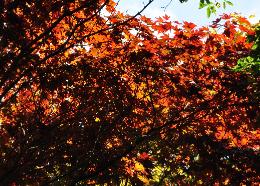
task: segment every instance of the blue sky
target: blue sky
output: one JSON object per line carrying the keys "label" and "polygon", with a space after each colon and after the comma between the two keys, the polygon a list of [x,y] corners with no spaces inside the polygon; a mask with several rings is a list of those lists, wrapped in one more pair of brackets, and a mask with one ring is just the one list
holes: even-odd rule
{"label": "blue sky", "polygon": [[[153,18],[165,15],[166,14],[170,16],[172,20],[187,21],[192,22],[198,25],[207,25],[211,23],[211,21],[216,19],[220,15],[224,12],[229,13],[235,12],[240,13],[244,16],[249,17],[251,14],[256,16],[250,20],[254,23],[258,22],[260,18],[260,0],[230,0],[235,6],[227,6],[225,10],[219,9],[216,16],[212,15],[211,18],[207,18],[206,9],[198,9],[199,4],[199,0],[190,0],[186,3],[181,4],[178,0],[172,0],[171,4],[165,9],[160,7],[166,6],[171,0],[155,0],[143,13],[145,16]],[[118,7],[120,11],[126,12],[132,15],[140,10],[140,9],[147,0],[120,0]]]}

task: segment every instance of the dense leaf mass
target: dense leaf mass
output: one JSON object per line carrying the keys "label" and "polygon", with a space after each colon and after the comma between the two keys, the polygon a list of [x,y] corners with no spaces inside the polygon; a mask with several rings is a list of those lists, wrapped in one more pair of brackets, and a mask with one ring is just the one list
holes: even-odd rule
{"label": "dense leaf mass", "polygon": [[259,183],[259,92],[259,76],[232,71],[238,59],[249,55],[252,44],[246,41],[246,35],[254,36],[254,30],[246,19],[235,15],[224,15],[215,21],[211,26],[198,28],[195,24],[187,22],[182,23],[170,21],[168,16],[160,17],[155,20],[140,15],[131,17],[116,10],[116,3],[111,0],[23,0],[2,0],[0,7],[0,132],[0,185],[66,185],[117,184],[122,183],[135,185],[173,183],[180,185],[195,184],[212,185],[216,184],[233,185],[243,184],[252,185]]}

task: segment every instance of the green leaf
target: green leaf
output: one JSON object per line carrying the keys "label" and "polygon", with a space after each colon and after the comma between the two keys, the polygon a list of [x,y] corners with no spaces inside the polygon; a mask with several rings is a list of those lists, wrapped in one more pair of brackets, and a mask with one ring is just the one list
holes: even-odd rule
{"label": "green leaf", "polygon": [[207,17],[210,17],[211,15],[211,8],[209,6],[207,9]]}
{"label": "green leaf", "polygon": [[230,1],[225,0],[226,3],[232,6],[233,6],[233,3]]}
{"label": "green leaf", "polygon": [[252,46],[252,50],[256,50],[258,48],[258,44],[256,43]]}
{"label": "green leaf", "polygon": [[211,12],[212,13],[216,14],[216,7],[215,6],[211,6],[210,8]]}
{"label": "green leaf", "polygon": [[223,2],[223,8],[226,9],[226,2]]}
{"label": "green leaf", "polygon": [[205,7],[206,6],[208,6],[204,3],[200,2],[199,7],[199,9],[201,9]]}

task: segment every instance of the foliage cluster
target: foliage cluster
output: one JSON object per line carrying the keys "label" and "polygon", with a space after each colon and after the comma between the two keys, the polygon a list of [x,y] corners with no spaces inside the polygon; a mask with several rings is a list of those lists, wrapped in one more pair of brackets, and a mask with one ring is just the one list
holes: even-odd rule
{"label": "foliage cluster", "polygon": [[[259,178],[259,112],[259,100],[256,96],[259,77],[251,82],[249,73],[235,72],[233,69],[239,59],[254,54],[251,49],[253,44],[247,41],[246,35],[256,37],[254,29],[246,19],[238,16],[223,15],[209,27],[197,27],[194,23],[171,21],[167,15],[153,20],[139,14],[153,1],[150,0],[136,16],[125,15],[116,10],[116,3],[112,0],[2,0],[0,7],[0,101],[0,185],[89,185],[94,184],[135,185],[175,183],[181,185],[201,184],[206,185],[222,184],[227,185],[250,184],[257,185]],[[105,8],[108,15],[101,14]]]}

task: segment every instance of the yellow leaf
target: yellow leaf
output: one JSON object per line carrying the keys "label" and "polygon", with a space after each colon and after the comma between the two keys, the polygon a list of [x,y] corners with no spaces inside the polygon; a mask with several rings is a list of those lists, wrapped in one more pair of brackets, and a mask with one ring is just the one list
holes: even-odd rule
{"label": "yellow leaf", "polygon": [[145,101],[151,101],[151,100],[150,96],[146,96],[144,100]]}
{"label": "yellow leaf", "polygon": [[140,91],[139,93],[138,91],[136,95],[137,99],[142,99],[143,97],[143,92]]}
{"label": "yellow leaf", "polygon": [[155,108],[159,108],[161,106],[157,104],[154,105]]}
{"label": "yellow leaf", "polygon": [[200,186],[201,184],[202,186],[203,182],[202,180],[198,180],[197,182]]}
{"label": "yellow leaf", "polygon": [[254,13],[253,15],[250,15],[249,18],[251,19],[255,18],[255,17]]}
{"label": "yellow leaf", "polygon": [[149,182],[149,181],[146,176],[141,175],[137,175],[138,179],[144,183],[144,184],[148,184]]}
{"label": "yellow leaf", "polygon": [[143,165],[141,163],[137,162],[136,164],[135,162],[135,169],[136,171],[140,171],[143,172],[145,170]]}
{"label": "yellow leaf", "polygon": [[182,175],[183,174],[183,170],[180,168],[178,168],[177,171],[178,174]]}
{"label": "yellow leaf", "polygon": [[96,117],[95,120],[95,122],[100,122],[100,118]]}
{"label": "yellow leaf", "polygon": [[162,113],[167,114],[169,111],[169,107],[167,107],[163,109],[162,112]]}

